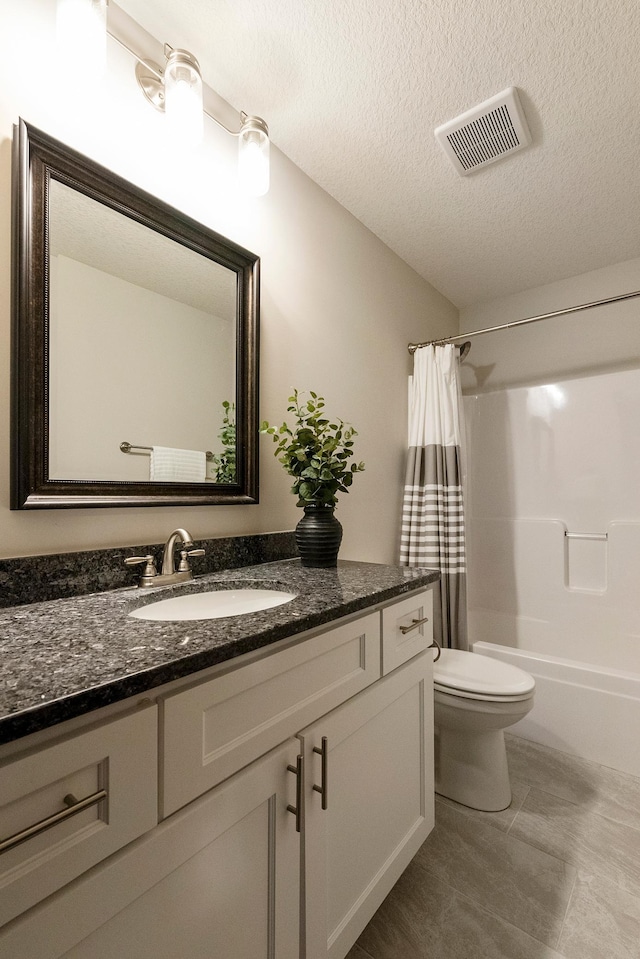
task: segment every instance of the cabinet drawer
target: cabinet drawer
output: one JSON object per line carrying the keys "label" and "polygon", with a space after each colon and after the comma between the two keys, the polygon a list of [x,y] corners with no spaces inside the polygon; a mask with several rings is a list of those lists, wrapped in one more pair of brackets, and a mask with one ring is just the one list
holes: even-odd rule
{"label": "cabinet drawer", "polygon": [[431,645],[433,638],[433,589],[415,593],[405,599],[383,609],[382,614],[382,672],[385,676],[391,671]]}
{"label": "cabinet drawer", "polygon": [[[0,765],[0,863],[0,926],[52,893],[95,864],[157,824],[157,707],[153,705],[106,724],[26,752]],[[71,813],[73,806],[86,799],[89,805]]]}
{"label": "cabinet drawer", "polygon": [[162,814],[164,818],[294,734],[301,728],[348,699],[380,677],[380,613],[371,613],[228,673],[167,697],[163,702],[164,754]]}

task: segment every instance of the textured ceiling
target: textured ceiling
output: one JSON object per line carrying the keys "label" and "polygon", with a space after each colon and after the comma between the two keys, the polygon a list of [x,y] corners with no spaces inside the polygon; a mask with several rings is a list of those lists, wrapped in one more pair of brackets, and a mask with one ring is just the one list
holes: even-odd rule
{"label": "textured ceiling", "polygon": [[[455,304],[462,307],[614,263],[640,256],[640,68],[640,5],[637,0],[369,0],[157,0],[118,0],[118,5],[159,40],[190,49],[200,61],[205,82],[235,107],[266,118],[274,144]],[[458,177],[434,139],[433,129],[509,86],[517,86],[533,139],[532,146],[466,177]]]}
{"label": "textured ceiling", "polygon": [[237,276],[235,272],[162,234],[147,228],[131,218],[61,183],[53,178],[49,190],[50,255],[67,257],[215,317],[224,322],[235,324]]}

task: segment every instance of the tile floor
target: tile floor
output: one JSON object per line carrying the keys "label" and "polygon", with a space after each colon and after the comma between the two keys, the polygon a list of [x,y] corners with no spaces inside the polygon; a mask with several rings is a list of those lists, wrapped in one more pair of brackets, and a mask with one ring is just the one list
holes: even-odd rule
{"label": "tile floor", "polygon": [[513,795],[511,807],[501,813],[481,813],[437,797],[435,829],[361,935],[346,959],[640,959],[640,779],[510,735],[506,736]]}

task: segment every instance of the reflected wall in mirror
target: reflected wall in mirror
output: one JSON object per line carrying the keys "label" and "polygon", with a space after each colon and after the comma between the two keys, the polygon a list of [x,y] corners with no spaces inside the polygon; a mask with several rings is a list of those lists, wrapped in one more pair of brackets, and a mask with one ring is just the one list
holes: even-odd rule
{"label": "reflected wall in mirror", "polygon": [[14,141],[14,269],[12,509],[120,505],[179,505],[257,502],[258,295],[259,261],[256,256],[207,229],[20,120]]}

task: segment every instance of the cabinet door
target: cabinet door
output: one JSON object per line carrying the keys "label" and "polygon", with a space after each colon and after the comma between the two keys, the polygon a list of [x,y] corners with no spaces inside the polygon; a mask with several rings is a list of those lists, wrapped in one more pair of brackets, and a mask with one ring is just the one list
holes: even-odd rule
{"label": "cabinet door", "polygon": [[[420,655],[300,733],[306,769],[303,896],[306,932],[306,959],[342,959],[433,827],[433,736],[432,659],[430,653]],[[322,754],[323,736],[326,740],[325,781],[322,777]],[[316,787],[325,790],[326,809],[322,809],[323,797]]]}
{"label": "cabinet door", "polygon": [[296,802],[296,778],[286,767],[295,765],[299,742],[290,740],[175,815],[78,881],[0,932],[0,957],[6,959],[175,959],[299,959],[299,875],[300,847],[295,818],[286,808]]}

